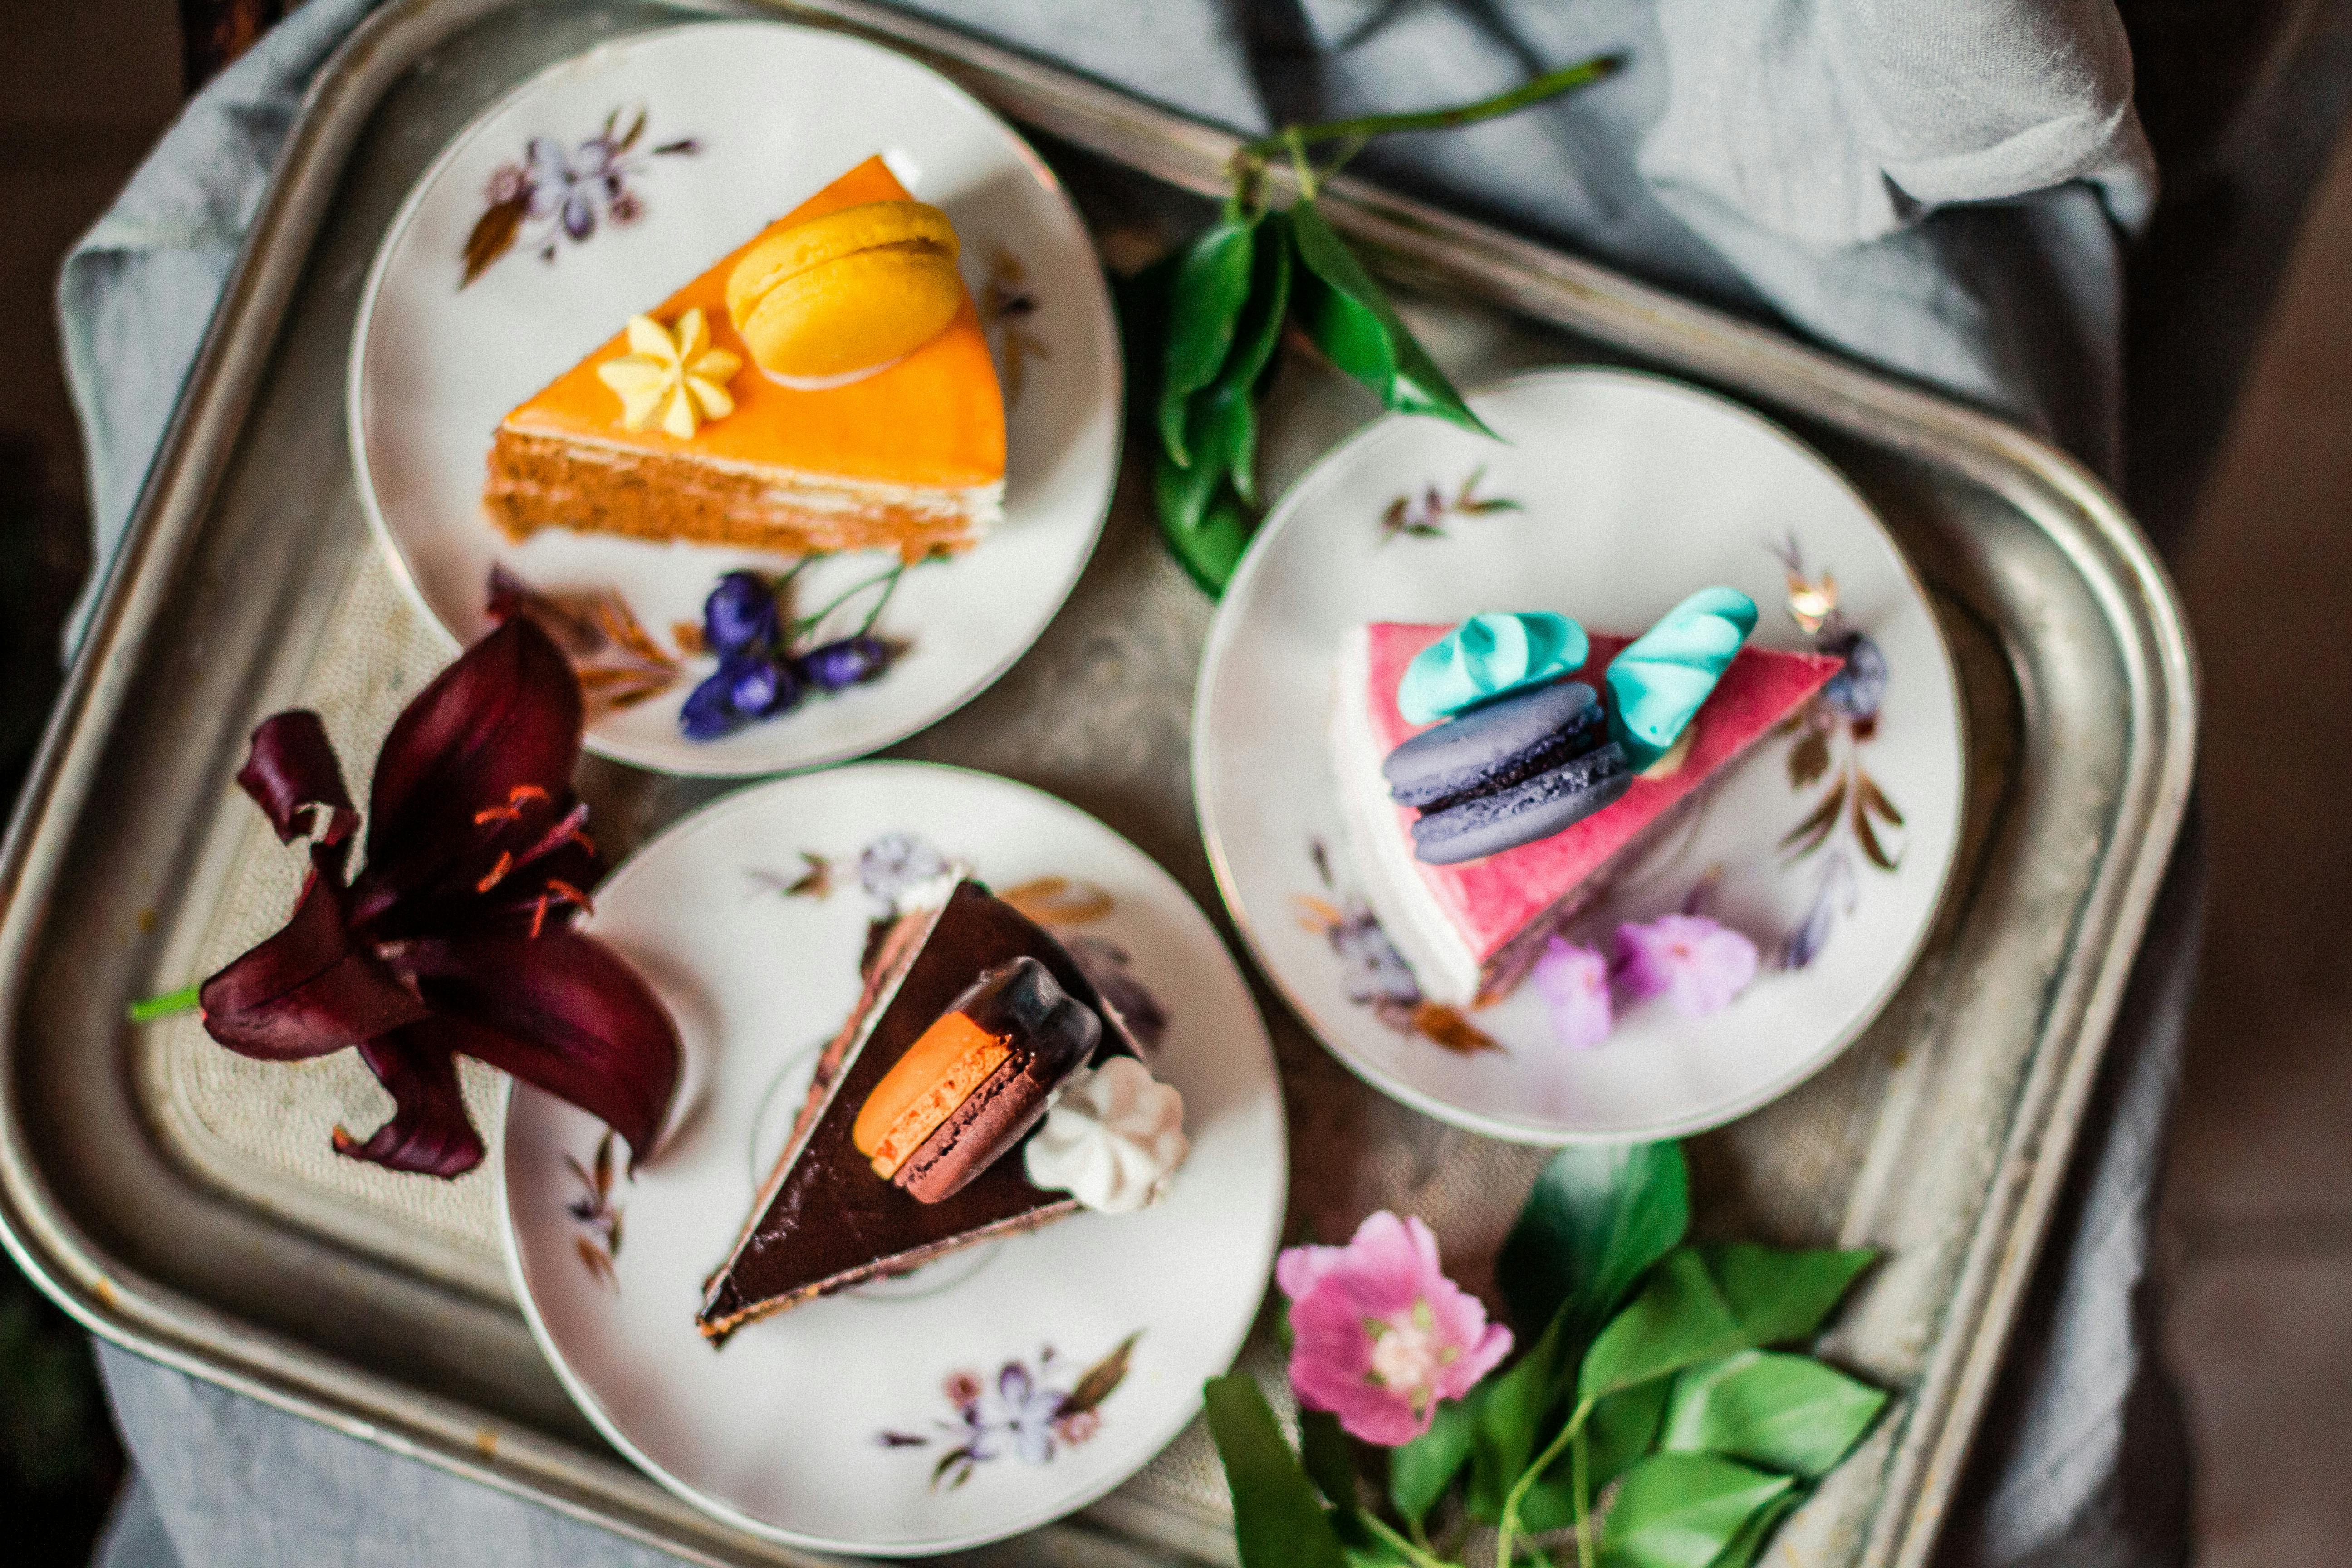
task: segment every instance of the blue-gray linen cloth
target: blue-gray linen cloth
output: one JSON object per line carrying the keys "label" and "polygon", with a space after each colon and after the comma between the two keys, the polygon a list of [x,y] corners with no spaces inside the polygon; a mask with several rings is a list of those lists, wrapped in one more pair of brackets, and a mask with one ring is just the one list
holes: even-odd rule
{"label": "blue-gray linen cloth", "polygon": [[[1359,165],[1376,177],[1574,247],[1996,409],[2057,439],[2112,479],[2120,466],[2123,248],[2155,200],[2155,168],[2133,106],[2131,57],[2111,0],[918,0],[918,8],[1234,128],[1473,100],[1594,52],[1622,52],[1628,68],[1598,89],[1464,131],[1392,139]],[[2192,881],[2178,878],[2146,952],[2072,1192],[1944,1558],[1952,1563],[2153,1565],[2181,1561],[2185,1465],[2137,1300],[2148,1253],[2149,1206],[2175,1077],[2196,925]],[[100,1557],[110,1568],[295,1568],[434,1563],[583,1568],[671,1563],[672,1558],[108,1348],[100,1359],[136,1475]],[[65,266],[59,293],[68,374],[87,443],[99,562],[110,561],[307,84],[375,0],[310,0],[199,96]]]}

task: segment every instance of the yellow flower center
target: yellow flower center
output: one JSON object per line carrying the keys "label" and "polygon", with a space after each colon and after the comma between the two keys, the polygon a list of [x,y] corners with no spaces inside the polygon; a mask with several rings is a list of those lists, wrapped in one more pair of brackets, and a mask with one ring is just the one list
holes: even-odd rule
{"label": "yellow flower center", "polygon": [[1444,1342],[1438,1332],[1434,1316],[1426,1300],[1417,1300],[1404,1322],[1368,1320],[1365,1326],[1373,1338],[1369,1375],[1373,1382],[1405,1395],[1417,1414],[1434,1401],[1436,1381],[1442,1370],[1459,1356],[1459,1347]]}

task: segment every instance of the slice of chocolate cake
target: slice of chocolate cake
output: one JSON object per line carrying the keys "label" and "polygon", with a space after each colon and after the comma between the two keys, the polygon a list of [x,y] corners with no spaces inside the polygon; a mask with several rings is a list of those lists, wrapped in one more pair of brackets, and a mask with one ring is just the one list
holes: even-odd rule
{"label": "slice of chocolate cake", "polygon": [[910,895],[867,958],[862,994],[846,1025],[821,1055],[806,1102],[730,1258],[708,1285],[697,1323],[715,1342],[749,1321],[880,1275],[899,1273],[970,1244],[1034,1228],[1078,1209],[1076,1196],[1031,1184],[1014,1146],[1036,1126],[1060,1080],[1089,1061],[1136,1052],[1122,1021],[1052,935],[971,879],[949,877]]}

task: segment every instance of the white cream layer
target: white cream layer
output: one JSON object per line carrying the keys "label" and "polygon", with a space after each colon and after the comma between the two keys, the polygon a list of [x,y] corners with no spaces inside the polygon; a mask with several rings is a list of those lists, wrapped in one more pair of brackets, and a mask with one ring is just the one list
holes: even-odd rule
{"label": "white cream layer", "polygon": [[1353,864],[1364,883],[1364,898],[1428,999],[1462,1007],[1470,1006],[1478,994],[1481,975],[1477,958],[1420,875],[1408,831],[1402,825],[1380,769],[1384,756],[1374,736],[1368,710],[1369,630],[1359,626],[1344,635],[1337,664],[1329,742],[1344,827]]}

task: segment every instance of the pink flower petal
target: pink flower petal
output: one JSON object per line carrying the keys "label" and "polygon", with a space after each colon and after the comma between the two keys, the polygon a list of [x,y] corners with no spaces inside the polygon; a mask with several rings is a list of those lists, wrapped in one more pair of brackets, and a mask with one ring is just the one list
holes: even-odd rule
{"label": "pink flower petal", "polygon": [[1555,934],[1548,942],[1532,972],[1531,981],[1547,1005],[1553,1037],[1562,1046],[1576,1049],[1591,1048],[1605,1040],[1613,1027],[1607,961],[1594,949],[1571,943]]}
{"label": "pink flower petal", "polygon": [[1759,965],[1756,946],[1748,937],[1705,916],[1669,914],[1649,922],[1620,924],[1616,933],[1620,975],[1633,995],[1644,998],[1665,994],[1676,1010],[1689,1016],[1704,1016],[1727,1007],[1755,978]]}
{"label": "pink flower petal", "polygon": [[1292,1352],[1288,1373],[1302,1405],[1336,1415],[1344,1429],[1366,1442],[1393,1447],[1427,1431],[1439,1400],[1460,1397],[1507,1354],[1512,1342],[1508,1329],[1487,1323],[1484,1305],[1442,1274],[1434,1234],[1419,1219],[1381,1212],[1367,1217],[1347,1247],[1288,1248],[1277,1261],[1276,1280],[1291,1300]]}

